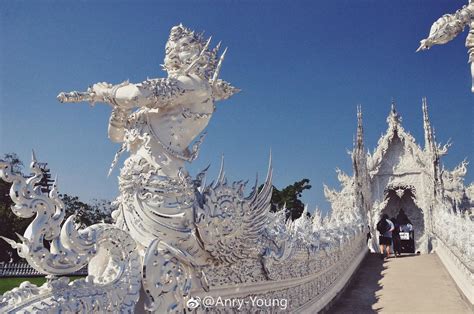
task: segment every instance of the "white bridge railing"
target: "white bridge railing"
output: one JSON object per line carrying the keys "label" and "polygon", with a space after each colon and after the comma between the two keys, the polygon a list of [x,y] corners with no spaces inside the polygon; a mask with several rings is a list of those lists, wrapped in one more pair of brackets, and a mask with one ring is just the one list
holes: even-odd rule
{"label": "white bridge railing", "polygon": [[435,250],[441,260],[460,290],[461,290],[470,303],[474,305],[474,223],[467,214],[460,214],[452,213],[445,209],[437,210],[433,228],[436,239]]}
{"label": "white bridge railing", "polygon": [[[31,169],[39,174],[27,180],[21,176],[12,174],[9,164],[4,163],[0,170],[1,177],[12,182],[16,214],[23,216],[48,214],[52,237],[51,252],[44,248],[42,238],[37,238],[39,231],[20,237],[21,242],[5,239],[36,269],[43,269],[42,274],[51,275],[51,279],[40,287],[24,281],[19,287],[5,293],[0,300],[0,312],[15,313],[20,311],[69,312],[94,312],[103,309],[120,312],[139,311],[144,308],[135,308],[141,290],[164,287],[161,295],[167,294],[160,304],[165,304],[164,309],[151,309],[156,313],[173,313],[188,309],[198,312],[232,312],[236,310],[252,313],[257,312],[317,312],[323,310],[345,286],[367,252],[365,228],[365,223],[358,208],[346,208],[323,218],[318,210],[310,220],[306,209],[296,221],[286,220],[285,209],[275,213],[269,212],[269,198],[271,194],[271,169],[262,192],[254,192],[247,202],[241,201],[237,182],[228,186],[223,175],[219,175],[220,180],[203,196],[208,196],[206,207],[213,206],[232,215],[233,219],[226,221],[226,215],[211,216],[207,221],[201,218],[198,222],[202,225],[198,236],[207,240],[208,250],[219,257],[223,256],[221,261],[208,257],[206,261],[198,266],[191,261],[188,266],[169,252],[184,260],[190,256],[167,247],[161,251],[156,250],[157,240],[147,248],[152,253],[139,256],[134,240],[116,224],[95,224],[84,229],[76,230],[71,216],[61,225],[64,215],[63,205],[58,196],[56,183],[48,196],[38,189],[32,188],[41,175],[37,170],[37,161],[33,158]],[[228,251],[219,250],[221,243],[213,240],[221,235],[214,233],[216,227],[239,223],[239,204],[249,204],[253,211],[244,212],[245,221],[254,221],[246,225],[239,237],[231,238],[232,233],[220,240],[229,242],[222,248]],[[12,275],[34,275],[31,269],[22,264],[7,268],[5,272]],[[88,265],[89,277],[70,281],[64,277]],[[195,266],[196,279],[205,277],[206,289],[201,285],[190,285],[191,272],[185,270]],[[256,240],[247,236],[248,230],[256,224],[260,225]],[[32,230],[42,230],[38,223],[34,220]],[[248,219],[260,213],[263,218],[259,220]],[[163,265],[153,262],[156,256],[162,259]],[[181,287],[187,290],[185,295],[176,291]],[[152,281],[157,272],[163,276]],[[176,290],[169,281],[176,280]],[[229,200],[233,200],[236,206],[229,206]],[[222,223],[214,223],[212,219],[219,219]],[[214,200],[211,196],[220,196]]]}
{"label": "white bridge railing", "polygon": [[[44,274],[38,271],[32,267],[26,262],[18,262],[6,263],[2,262],[0,265],[0,277],[37,277],[44,276]],[[76,272],[69,274],[75,276],[83,276],[87,275],[87,268],[84,268]]]}
{"label": "white bridge railing", "polygon": [[[336,226],[330,224],[319,229],[313,231],[311,222],[303,216],[294,222],[285,224],[282,231],[277,225],[269,226],[269,230],[280,230],[280,236],[291,236],[280,243],[285,243],[285,247],[281,249],[280,254],[264,255],[262,268],[256,266],[254,261],[252,266],[248,265],[252,270],[253,274],[249,276],[248,272],[229,276],[227,280],[221,281],[214,280],[213,273],[217,278],[226,270],[213,269],[209,268],[206,272],[211,285],[209,291],[195,290],[191,292],[192,299],[198,300],[199,304],[198,312],[220,312],[228,310],[232,307],[241,311],[251,313],[256,311],[271,312],[317,313],[325,308],[339,293],[346,285],[367,253],[366,235],[362,224],[347,223]],[[235,265],[236,269],[244,269],[239,265]],[[312,244],[307,241],[313,239]],[[259,301],[263,306],[258,306]]]}

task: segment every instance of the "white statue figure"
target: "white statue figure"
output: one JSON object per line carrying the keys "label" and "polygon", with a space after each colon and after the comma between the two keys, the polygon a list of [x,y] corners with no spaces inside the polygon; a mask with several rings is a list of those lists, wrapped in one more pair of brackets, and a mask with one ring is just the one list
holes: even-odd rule
{"label": "white statue figure", "polygon": [[[30,167],[35,176],[27,179],[13,173],[9,163],[0,161],[0,178],[11,183],[12,211],[19,217],[36,217],[18,242],[6,239],[39,272],[49,275],[48,282],[40,287],[27,282],[0,297],[0,313],[33,312],[141,312],[145,309],[155,313],[180,313],[195,309],[196,302],[210,296],[247,300],[251,298],[292,300],[288,307],[267,309],[271,311],[318,312],[330,301],[324,294],[331,295],[334,287],[343,286],[365,254],[366,239],[362,227],[360,197],[353,197],[356,184],[348,184],[344,193],[350,197],[342,212],[324,220],[311,220],[305,215],[296,221],[286,221],[285,211],[271,214],[272,178],[271,161],[265,182],[260,188],[256,182],[249,196],[244,196],[246,182],[227,183],[222,165],[217,180],[209,185],[205,184],[205,169],[194,180],[186,171],[185,164],[196,159],[202,138],[196,139],[206,127],[214,111],[214,102],[228,98],[239,90],[217,77],[225,54],[217,58],[217,48],[209,50],[210,41],[180,25],[172,28],[166,51],[164,67],[169,77],[162,79],[149,79],[136,85],[126,82],[116,85],[97,83],[85,92],[60,93],[57,98],[62,102],[105,102],[113,107],[108,131],[111,141],[123,143],[113,163],[118,160],[118,155],[126,150],[130,153],[120,172],[118,208],[112,215],[116,224],[96,224],[80,230],[74,223],[74,217],[69,217],[63,225],[64,209],[55,184],[53,191],[47,196],[37,185],[42,175],[34,156]],[[69,283],[66,277],[56,277],[80,269],[87,265],[89,276]],[[221,307],[208,308],[196,309],[198,313],[228,311]],[[241,312],[252,312],[262,310],[246,302]],[[345,175],[344,182],[357,182]]]}
{"label": "white statue figure", "polygon": [[[76,102],[80,101],[103,102],[110,104],[113,108],[109,124],[109,138],[115,142],[131,141],[126,136],[133,137],[135,134],[127,134],[126,129],[130,129],[134,126],[126,123],[133,108],[138,108],[142,109],[131,119],[145,119],[151,139],[151,144],[158,143],[152,147],[153,160],[149,160],[156,165],[166,164],[165,175],[176,176],[184,161],[191,161],[196,157],[197,149],[190,152],[187,148],[190,144],[206,127],[215,109],[215,101],[223,100],[228,98],[239,91],[226,82],[217,78],[225,53],[217,61],[217,54],[220,44],[214,50],[209,50],[210,39],[204,43],[202,36],[194,33],[180,25],[172,28],[166,48],[166,54],[163,67],[168,73],[168,78],[162,79],[150,79],[138,84],[133,84],[126,82],[116,85],[109,84],[104,82],[95,84],[85,93],[60,93],[57,98],[62,102]],[[136,152],[136,147],[128,146],[132,153]]]}
{"label": "white statue figure", "polygon": [[[229,246],[235,244],[235,238],[241,236],[241,230],[252,230],[256,235],[265,224],[250,225],[266,218],[271,194],[271,175],[267,180],[265,189],[260,194],[254,193],[252,197],[223,207],[220,198],[242,198],[243,185],[237,189],[227,188],[222,171],[217,184],[205,189],[201,185],[202,173],[197,180],[192,180],[185,169],[185,162],[192,162],[197,156],[202,137],[192,143],[208,124],[215,109],[215,102],[227,99],[239,90],[217,77],[226,51],[218,58],[219,45],[213,50],[209,49],[211,38],[206,41],[200,35],[180,25],[172,28],[166,47],[166,54],[163,67],[168,73],[168,78],[150,79],[138,84],[126,82],[116,85],[105,83],[94,84],[87,92],[60,93],[57,98],[62,102],[105,102],[113,107],[108,130],[109,138],[115,142],[124,142],[118,154],[126,150],[130,152],[130,157],[126,160],[119,177],[120,195],[116,202],[120,208],[113,214],[117,225],[128,231],[137,244],[146,269],[144,287],[148,295],[148,310],[167,311],[181,301],[183,295],[187,295],[191,286],[207,289],[207,282],[198,267],[206,265],[211,255],[216,259],[225,250],[231,251],[231,247],[226,247],[226,241],[231,240]],[[168,271],[165,265],[172,258],[176,258],[175,277],[167,287],[157,286],[157,282],[167,282]],[[231,218],[237,216],[236,211],[254,218],[240,224]],[[227,238],[216,243],[219,236]],[[157,302],[159,296],[167,301]]]}
{"label": "white statue figure", "polygon": [[421,40],[420,45],[417,51],[430,49],[434,45],[446,44],[453,39],[459,34],[464,31],[465,27],[469,26],[469,32],[467,36],[465,45],[468,49],[469,59],[468,61],[471,65],[472,86],[471,90],[474,94],[474,1],[469,0],[469,4],[464,6],[453,14],[446,14],[441,17],[432,25],[428,38]]}
{"label": "white statue figure", "polygon": [[[217,78],[225,53],[217,60],[219,45],[213,50],[208,49],[210,38],[206,43],[201,36],[180,25],[172,28],[166,48],[166,54],[163,67],[168,73],[168,79],[149,79],[136,85],[126,82],[116,85],[105,83],[94,84],[86,93],[61,93],[57,98],[63,102],[73,102],[85,100],[92,102],[105,102],[114,107],[109,122],[109,138],[115,142],[124,142],[123,149],[129,150],[131,155],[120,175],[121,202],[126,207],[120,212],[135,239],[146,248],[155,237],[180,230],[188,235],[187,223],[192,220],[192,210],[184,211],[182,207],[185,202],[187,207],[192,208],[194,190],[190,189],[185,193],[175,191],[168,200],[164,199],[157,200],[157,196],[161,197],[167,193],[157,195],[156,190],[174,186],[185,187],[175,182],[186,179],[185,162],[192,162],[197,156],[201,139],[194,144],[192,149],[188,148],[192,142],[206,127],[215,109],[215,102],[226,99],[239,91],[226,82]],[[156,216],[153,219],[161,223],[149,225],[138,225],[129,223],[138,216],[143,222],[148,212],[154,212]],[[179,206],[167,206],[179,194],[184,203]],[[134,205],[124,199],[134,196],[137,192],[141,193]],[[140,108],[135,113],[131,111],[136,108]],[[140,207],[144,211],[139,211],[136,207]],[[143,229],[149,231],[143,234]],[[148,199],[147,195],[154,196]]]}

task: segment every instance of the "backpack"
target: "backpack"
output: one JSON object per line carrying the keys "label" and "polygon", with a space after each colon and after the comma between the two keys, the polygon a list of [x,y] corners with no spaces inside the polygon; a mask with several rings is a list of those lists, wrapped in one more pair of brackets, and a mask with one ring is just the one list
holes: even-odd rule
{"label": "backpack", "polygon": [[388,221],[387,223],[386,219],[381,219],[377,224],[376,228],[377,230],[380,234],[384,234],[385,232],[389,230],[390,227],[389,226]]}

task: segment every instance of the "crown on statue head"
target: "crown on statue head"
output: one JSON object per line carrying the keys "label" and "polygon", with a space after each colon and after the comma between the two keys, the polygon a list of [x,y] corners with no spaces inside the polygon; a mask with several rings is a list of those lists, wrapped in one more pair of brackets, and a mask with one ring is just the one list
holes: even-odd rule
{"label": "crown on statue head", "polygon": [[[203,33],[197,33],[181,25],[172,27],[166,47],[165,61],[163,67],[169,74],[196,73],[201,75],[208,79],[212,78],[213,74],[217,68],[218,60],[217,56],[220,45],[220,42],[214,49],[210,50],[208,47],[211,37],[205,41]],[[184,61],[179,58],[179,53],[185,51],[192,52],[192,57]]]}

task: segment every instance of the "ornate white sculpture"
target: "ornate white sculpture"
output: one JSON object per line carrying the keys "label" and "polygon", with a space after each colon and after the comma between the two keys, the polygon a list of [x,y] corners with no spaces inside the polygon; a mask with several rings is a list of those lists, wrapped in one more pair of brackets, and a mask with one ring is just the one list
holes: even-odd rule
{"label": "ornate white sculpture", "polygon": [[[374,152],[370,154],[365,151],[363,140],[362,113],[359,106],[357,115],[358,119],[357,135],[352,152],[354,175],[350,177],[338,170],[338,178],[342,186],[341,192],[335,191],[325,187],[325,196],[331,204],[332,217],[348,217],[350,213],[366,215],[373,235],[369,248],[375,247],[378,241],[375,230],[376,224],[383,213],[387,213],[391,217],[397,216],[398,212],[402,207],[415,228],[416,250],[422,252],[436,251],[458,286],[470,302],[474,304],[474,243],[471,238],[474,231],[473,209],[474,205],[474,185],[464,186],[464,177],[467,171],[467,162],[463,161],[450,172],[442,166],[441,157],[447,153],[450,144],[442,146],[436,143],[434,130],[431,126],[426,98],[424,98],[422,105],[425,139],[424,150],[415,142],[414,138],[401,127],[401,118],[396,111],[394,102],[387,120],[388,126],[387,132],[382,135]],[[313,220],[315,225],[322,221],[317,213]],[[354,212],[350,208],[359,208],[363,210]]]}
{"label": "ornate white sculpture", "polygon": [[[218,58],[218,48],[209,49],[210,41],[180,25],[172,28],[166,48],[164,68],[169,74],[165,79],[150,79],[138,84],[126,82],[116,85],[96,83],[85,92],[60,93],[57,98],[62,102],[104,102],[113,106],[108,131],[110,140],[123,143],[113,162],[112,169],[121,153],[128,150],[129,155],[119,175],[120,194],[115,203],[119,207],[112,215],[116,224],[98,224],[77,231],[70,217],[60,230],[64,212],[55,190],[48,196],[33,187],[40,175],[33,160],[32,169],[37,174],[30,180],[12,174],[9,164],[0,163],[0,178],[14,183],[11,194],[15,204],[13,212],[23,218],[36,214],[36,218],[18,243],[8,240],[33,267],[52,276],[47,284],[40,287],[27,283],[3,295],[0,306],[3,311],[33,310],[56,311],[133,311],[141,295],[146,310],[158,313],[181,312],[191,303],[204,296],[273,299],[284,298],[289,302],[288,310],[320,310],[330,301],[334,292],[341,288],[365,254],[364,215],[355,196],[343,215],[336,214],[329,218],[310,220],[305,214],[295,222],[285,221],[284,213],[271,213],[272,175],[271,161],[263,187],[259,191],[257,182],[248,197],[244,196],[245,182],[228,183],[222,165],[217,181],[207,186],[205,182],[205,169],[193,180],[186,170],[185,163],[196,159],[203,137],[196,139],[206,127],[214,111],[214,102],[228,98],[239,90],[217,77],[225,54]],[[89,277],[69,283],[64,279],[54,277],[80,268],[89,263]],[[52,242],[51,251],[43,247],[43,239]],[[216,306],[208,310],[216,312],[229,310]],[[247,303],[246,310],[257,310]],[[355,192],[353,184],[348,190]]]}
{"label": "ornate white sculpture", "polygon": [[469,30],[465,45],[468,49],[469,59],[469,63],[471,64],[472,86],[471,92],[474,92],[474,1],[469,0],[469,4],[458,10],[453,14],[446,14],[439,18],[431,27],[429,37],[420,41],[420,46],[417,51],[429,49],[434,45],[439,45],[447,43],[453,39],[459,34],[464,31],[465,27],[468,26]]}
{"label": "ornate white sculpture", "polygon": [[[456,210],[472,202],[473,187],[464,188],[465,162],[451,172],[441,169],[440,157],[448,150],[436,144],[424,101],[425,150],[421,149],[402,127],[394,105],[387,120],[389,126],[373,155],[367,154],[363,142],[362,112],[358,107],[357,136],[352,154],[354,176],[337,171],[342,191],[325,188],[325,195],[331,203],[332,214],[323,218],[318,210],[310,220],[306,209],[297,221],[286,221],[284,211],[271,214],[272,174],[271,162],[262,189],[256,183],[248,197],[244,196],[245,182],[228,183],[222,166],[216,181],[208,186],[205,182],[206,169],[192,179],[184,165],[196,159],[203,137],[198,138],[213,114],[215,101],[227,99],[239,90],[217,77],[224,57],[217,57],[218,48],[209,50],[210,41],[180,25],[172,28],[166,51],[164,68],[169,73],[166,79],[149,79],[136,85],[126,82],[114,86],[107,83],[94,84],[87,92],[60,93],[57,98],[63,102],[105,102],[113,106],[109,126],[109,136],[112,141],[123,143],[113,162],[112,169],[121,153],[128,151],[130,155],[120,171],[118,209],[112,214],[116,224],[98,224],[79,230],[71,217],[60,227],[64,217],[63,206],[57,195],[56,185],[48,196],[34,186],[42,177],[34,155],[31,166],[34,176],[28,179],[13,174],[8,163],[0,162],[0,178],[12,183],[11,196],[15,204],[12,212],[21,217],[36,217],[18,243],[6,239],[37,270],[48,275],[48,282],[39,287],[27,282],[3,295],[0,304],[1,312],[35,311],[54,312],[130,312],[144,309],[157,313],[181,312],[195,309],[196,302],[211,298],[230,298],[248,301],[238,308],[242,311],[261,311],[251,300],[277,300],[280,308],[262,309],[266,311],[316,312],[324,308],[345,284],[366,253],[365,227],[369,222],[373,226],[382,211],[391,210],[391,197],[412,202],[414,210],[408,213],[416,227],[423,227],[417,237],[417,246],[424,247],[437,239],[448,245],[454,241],[453,234],[460,237],[450,254],[465,273],[472,273],[472,242],[467,237],[472,229],[472,221],[445,210],[449,206]],[[79,269],[88,264],[89,277],[72,282],[56,277]],[[235,309],[203,303],[197,311],[228,312]],[[441,215],[448,227],[433,219],[435,210],[444,210]],[[44,240],[52,243],[49,250],[44,245]],[[457,234],[446,230],[461,229]]]}
{"label": "ornate white sculpture", "polygon": [[[107,224],[97,224],[78,231],[73,222],[74,216],[69,217],[61,228],[64,217],[64,205],[58,197],[56,183],[49,195],[45,195],[39,186],[35,186],[43,176],[33,153],[31,167],[34,176],[28,179],[12,172],[11,164],[0,162],[0,178],[12,184],[10,195],[15,204],[12,209],[17,216],[25,218],[36,216],[20,239],[21,243],[6,239],[30,265],[40,272],[50,275],[47,283],[39,287],[26,282],[19,287],[5,293],[1,301],[2,312],[17,311],[34,312],[38,311],[51,312],[67,311],[71,312],[112,311],[132,311],[139,297],[141,275],[139,255],[136,249],[136,244],[127,232],[113,225]],[[64,275],[80,269],[89,263],[89,275],[84,279],[76,280],[70,283],[68,277],[55,277],[55,275]],[[51,248],[47,249],[44,245],[45,240],[50,242]]]}
{"label": "ornate white sculpture", "polygon": [[[365,207],[371,229],[374,230],[377,222],[384,212],[394,218],[402,208],[415,227],[416,250],[424,253],[433,250],[437,239],[443,239],[449,234],[460,234],[449,227],[455,221],[458,213],[471,230],[474,226],[469,216],[472,215],[473,202],[471,188],[464,185],[464,177],[467,171],[467,162],[464,161],[452,171],[445,170],[441,162],[441,157],[447,153],[450,143],[443,146],[436,143],[434,131],[429,118],[426,97],[422,103],[423,119],[425,135],[425,146],[423,150],[415,140],[401,125],[401,118],[396,111],[394,102],[387,118],[388,128],[378,141],[378,146],[372,154],[365,151],[363,141],[362,116],[359,107],[357,139],[352,154],[355,173],[353,178],[339,172],[339,179],[344,187],[339,193],[325,188],[325,195],[332,205],[333,213],[345,212],[356,204]],[[465,260],[473,249],[467,241],[457,243],[459,259]],[[355,185],[355,192],[352,192],[351,185]],[[469,267],[473,269],[472,262]],[[376,241],[378,237],[372,237]]]}

